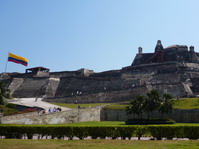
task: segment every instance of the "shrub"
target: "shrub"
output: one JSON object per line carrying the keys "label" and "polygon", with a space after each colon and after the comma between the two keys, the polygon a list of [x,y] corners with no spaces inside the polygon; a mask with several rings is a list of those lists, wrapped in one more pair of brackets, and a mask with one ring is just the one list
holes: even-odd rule
{"label": "shrub", "polygon": [[181,134],[184,134],[183,138],[189,138],[191,140],[195,140],[199,139],[199,127],[195,126],[184,126],[182,127],[182,131],[183,133]]}
{"label": "shrub", "polygon": [[[96,138],[100,137],[101,132],[101,128],[103,127],[100,127],[96,126],[98,127],[92,126],[94,127],[88,127],[88,136],[91,136],[92,139],[98,139]],[[103,137],[105,138],[104,135]]]}
{"label": "shrub", "polygon": [[165,126],[161,125],[163,126],[150,126],[149,125],[148,130],[152,136],[158,140],[161,140],[163,138],[167,138],[165,139],[171,140],[178,135],[176,134],[181,131],[181,127],[177,126]]}
{"label": "shrub", "polygon": [[14,109],[15,107],[16,109],[16,105],[14,104],[9,103],[5,105],[7,106],[6,107]]}
{"label": "shrub", "polygon": [[138,126],[137,128],[136,126],[135,134],[138,138],[139,141],[140,139],[143,135],[147,133],[148,129],[147,128],[149,127],[145,126]]}
{"label": "shrub", "polygon": [[110,135],[109,128],[111,127],[107,127],[103,126],[105,127],[99,127],[100,131],[99,129],[99,138],[104,139],[109,136],[110,136],[109,133]]}
{"label": "shrub", "polygon": [[128,138],[129,139],[134,135],[138,137],[138,141],[143,135],[149,135],[154,137],[155,139],[160,140],[163,138],[165,138],[169,140],[173,139],[174,137],[181,138],[198,139],[199,137],[199,126],[179,126],[159,125],[137,126],[138,125],[130,126],[101,126],[103,127],[95,126],[75,126],[53,125],[46,125],[48,126],[42,125],[0,125],[0,136],[4,136],[6,138],[13,138],[20,139],[24,137],[22,136],[26,136],[28,139],[32,139],[34,135],[45,136],[51,136],[52,139],[55,138],[61,139],[65,137],[68,137],[71,141],[75,135],[77,137],[80,139],[84,139],[86,137],[91,136],[93,140],[99,138],[104,139],[107,137],[114,139],[120,137],[124,139]]}
{"label": "shrub", "polygon": [[148,119],[150,120],[146,119],[130,119],[126,121],[125,120],[126,125],[141,125],[156,124],[173,124],[176,122],[170,119]]}
{"label": "shrub", "polygon": [[117,130],[118,128],[119,135],[121,138],[125,140],[127,138],[130,140],[134,133],[136,129],[136,127],[118,127]]}
{"label": "shrub", "polygon": [[87,137],[88,137],[88,131],[87,127],[73,127],[73,132],[74,136],[78,137],[81,141],[82,140]]}

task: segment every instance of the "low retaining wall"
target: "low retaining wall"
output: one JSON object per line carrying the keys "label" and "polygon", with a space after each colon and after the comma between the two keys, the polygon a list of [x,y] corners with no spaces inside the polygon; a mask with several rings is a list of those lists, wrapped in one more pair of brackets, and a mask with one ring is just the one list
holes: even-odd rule
{"label": "low retaining wall", "polygon": [[24,114],[20,114],[16,115],[2,117],[1,122],[3,124],[57,124],[72,123],[76,122],[93,121],[100,121],[100,108],[88,108],[86,109],[78,109],[65,111],[52,113],[50,114],[45,114],[39,115],[38,112],[33,112]]}
{"label": "low retaining wall", "polygon": [[[137,116],[133,115],[128,115],[128,117],[125,113],[125,110],[114,110],[97,108],[87,108],[85,109],[74,109],[74,110],[58,112],[50,114],[45,114],[39,115],[38,112],[34,112],[23,114],[14,115],[10,116],[6,116],[1,118],[0,121],[2,124],[57,124],[72,123],[76,122],[93,121],[124,121],[131,118],[138,118]],[[174,120],[179,123],[199,123],[199,110],[174,110],[172,114],[166,115],[162,117],[166,118],[170,118]],[[161,113],[157,112],[154,112],[152,118],[161,118]],[[144,113],[143,118],[147,118],[147,117],[146,113],[145,115]]]}
{"label": "low retaining wall", "polygon": [[[195,110],[174,110],[173,113],[167,115],[163,115],[163,118],[170,118],[176,121],[176,122],[183,123],[199,123],[199,110],[197,109],[193,109]],[[105,109],[101,111],[101,121],[124,121],[128,119],[135,118],[139,118],[135,115],[126,115],[125,110],[115,110]],[[152,118],[161,118],[162,114],[158,112],[154,112]],[[147,114],[143,114],[143,118],[147,118]]]}
{"label": "low retaining wall", "polygon": [[2,116],[3,116],[1,112],[0,114],[0,123],[1,125]]}

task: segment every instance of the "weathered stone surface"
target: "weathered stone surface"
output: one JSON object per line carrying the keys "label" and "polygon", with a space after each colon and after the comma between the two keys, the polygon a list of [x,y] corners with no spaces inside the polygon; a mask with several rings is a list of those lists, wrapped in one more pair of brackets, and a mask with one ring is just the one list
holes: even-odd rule
{"label": "weathered stone surface", "polygon": [[46,87],[47,89],[49,79],[47,78],[24,78],[24,80],[22,84],[13,92],[13,97],[17,97],[21,98],[30,97],[30,98],[37,97],[42,97],[44,96],[46,92]]}
{"label": "weathered stone surface", "polygon": [[[199,123],[199,111],[198,109],[194,109],[192,110],[174,110],[171,114],[165,115],[164,113],[163,118],[170,118],[174,120],[179,123]],[[106,110],[102,110],[101,115],[101,121],[124,121],[128,119],[138,118],[138,116],[136,115],[126,115],[125,110],[114,110],[104,109]],[[154,112],[152,117],[150,118],[162,118],[162,114],[158,112]],[[143,118],[147,118],[147,114],[143,114],[142,117]]]}
{"label": "weathered stone surface", "polygon": [[39,115],[38,112],[33,112],[24,114],[20,114],[16,115],[2,117],[1,122],[3,124],[57,124],[72,123],[76,122],[93,121],[100,121],[100,113],[101,109],[99,108],[88,108],[86,109],[76,109],[67,111],[57,112],[49,114],[43,114]]}
{"label": "weathered stone surface", "polygon": [[[93,121],[124,121],[130,118],[139,118],[135,115],[126,115],[125,110],[115,110],[96,108],[88,108],[86,109],[77,109],[69,111],[58,112],[50,114],[46,114],[38,115],[38,113],[37,112],[33,112],[24,114],[20,114],[9,116],[2,117],[2,120],[0,116],[0,119],[2,124],[57,124],[72,123],[76,122]],[[172,114],[164,115],[163,114],[163,118],[168,118],[168,117],[174,120],[179,123],[199,123],[199,112],[198,108],[193,110],[174,110]],[[152,118],[161,118],[162,114],[158,112],[154,112]],[[147,114],[143,114],[142,116],[143,118],[147,118]]]}

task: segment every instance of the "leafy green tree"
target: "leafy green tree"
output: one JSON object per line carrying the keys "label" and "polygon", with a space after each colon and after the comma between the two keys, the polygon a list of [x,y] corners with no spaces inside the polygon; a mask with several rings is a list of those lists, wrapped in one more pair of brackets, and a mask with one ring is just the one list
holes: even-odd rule
{"label": "leafy green tree", "polygon": [[3,104],[7,103],[7,99],[10,98],[10,91],[5,85],[3,82],[0,82],[0,105],[5,105]]}
{"label": "leafy green tree", "polygon": [[163,117],[164,112],[166,114],[171,113],[173,109],[173,103],[172,96],[169,94],[164,94],[162,100],[160,104],[159,110],[162,114],[162,119]]}

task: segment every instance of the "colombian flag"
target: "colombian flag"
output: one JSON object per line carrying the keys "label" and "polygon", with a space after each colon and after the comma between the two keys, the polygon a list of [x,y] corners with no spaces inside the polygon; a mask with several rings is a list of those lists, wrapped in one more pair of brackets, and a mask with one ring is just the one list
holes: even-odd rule
{"label": "colombian flag", "polygon": [[8,56],[8,61],[15,62],[13,63],[23,64],[21,65],[27,66],[28,64],[28,60],[26,58],[12,54],[13,53],[9,53]]}

